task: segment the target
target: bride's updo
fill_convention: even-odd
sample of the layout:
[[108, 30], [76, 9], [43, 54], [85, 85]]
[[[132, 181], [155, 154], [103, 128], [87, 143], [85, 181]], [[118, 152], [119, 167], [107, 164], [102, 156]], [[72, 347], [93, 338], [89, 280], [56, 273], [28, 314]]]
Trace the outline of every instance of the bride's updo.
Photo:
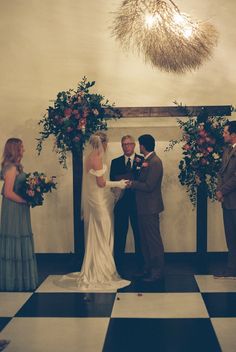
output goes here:
[[92, 135], [91, 136], [89, 140], [89, 144], [90, 144], [93, 150], [97, 150], [99, 153], [103, 153], [104, 152], [103, 143], [107, 143], [108, 142], [108, 138], [106, 134], [105, 133], [101, 131], [97, 131]]

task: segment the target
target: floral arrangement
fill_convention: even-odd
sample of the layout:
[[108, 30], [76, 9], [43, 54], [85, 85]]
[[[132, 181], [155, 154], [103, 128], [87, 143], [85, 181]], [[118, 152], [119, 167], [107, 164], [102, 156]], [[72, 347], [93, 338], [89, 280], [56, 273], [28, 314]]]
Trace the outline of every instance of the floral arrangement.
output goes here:
[[36, 172], [26, 174], [26, 180], [23, 185], [21, 190], [21, 194], [22, 196], [27, 202], [31, 207], [39, 206], [43, 204], [44, 198], [44, 194], [50, 192], [52, 192], [52, 189], [56, 189], [56, 178], [57, 177], [53, 176], [49, 178], [44, 173], [40, 173], [36, 171]]
[[39, 125], [43, 125], [43, 130], [40, 132], [41, 136], [38, 140], [37, 149], [39, 155], [42, 149], [42, 143], [51, 135], [56, 136], [55, 149], [59, 156], [59, 162], [63, 164], [63, 167], [66, 167], [66, 152], [75, 150], [82, 151], [85, 143], [93, 133], [99, 130], [107, 130], [107, 119], [118, 118], [121, 116], [120, 111], [110, 104], [102, 95], [89, 92], [90, 88], [95, 85], [95, 81], [89, 82], [85, 76], [78, 85], [76, 90], [71, 89], [67, 91], [63, 91], [58, 93], [53, 107], [49, 106], [45, 115], [42, 120], [39, 121]]
[[197, 194], [198, 187], [203, 183], [205, 183], [207, 190], [207, 195], [212, 201], [216, 199], [215, 195], [217, 183], [217, 174], [220, 168], [224, 146], [223, 131], [224, 127], [227, 122], [226, 118], [222, 116], [208, 116], [207, 112], [203, 109], [198, 117], [193, 117], [191, 112], [187, 110], [187, 108], [180, 105], [180, 108], [185, 109], [188, 118], [187, 122], [177, 118], [177, 122], [182, 132], [182, 137], [177, 140], [171, 140], [169, 145], [166, 149], [167, 152], [172, 149], [176, 144], [182, 143], [183, 157], [179, 164], [179, 173], [178, 177], [181, 184], [182, 185], [186, 186], [190, 199], [193, 205], [196, 206]]

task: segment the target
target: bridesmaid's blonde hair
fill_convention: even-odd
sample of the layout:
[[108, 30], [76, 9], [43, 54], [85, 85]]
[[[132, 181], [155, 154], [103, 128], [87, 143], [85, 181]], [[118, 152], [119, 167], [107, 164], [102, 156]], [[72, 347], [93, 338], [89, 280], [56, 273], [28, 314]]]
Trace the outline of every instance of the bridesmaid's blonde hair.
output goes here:
[[19, 172], [22, 172], [23, 168], [20, 162], [21, 160], [21, 147], [23, 143], [21, 139], [17, 138], [11, 138], [9, 139], [8, 139], [5, 145], [3, 153], [1, 167], [3, 171], [3, 169], [4, 167], [10, 164], [15, 164]]

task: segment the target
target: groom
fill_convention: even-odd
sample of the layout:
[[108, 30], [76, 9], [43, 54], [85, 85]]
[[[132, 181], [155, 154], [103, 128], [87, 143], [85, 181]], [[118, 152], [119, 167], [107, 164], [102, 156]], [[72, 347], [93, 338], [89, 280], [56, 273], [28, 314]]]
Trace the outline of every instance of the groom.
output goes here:
[[[135, 248], [135, 253], [138, 265], [142, 265], [142, 258], [140, 246], [140, 239], [137, 220], [137, 210], [134, 191], [130, 189], [125, 189], [117, 202], [114, 209], [114, 257], [118, 272], [122, 271], [125, 248], [128, 229], [130, 221], [133, 232]], [[111, 181], [115, 181], [123, 179], [135, 180], [137, 177], [142, 163], [143, 157], [134, 152], [135, 146], [135, 139], [130, 135], [124, 135], [121, 140], [121, 144], [124, 154], [116, 159], [113, 159], [111, 163], [110, 176]]]
[[155, 140], [151, 135], [145, 134], [138, 138], [140, 146], [140, 153], [144, 154], [144, 159], [138, 180], [131, 181], [130, 185], [131, 189], [135, 190], [139, 227], [141, 242], [141, 247], [144, 259], [144, 269], [143, 282], [150, 283], [162, 279], [164, 268], [164, 249], [160, 232], [159, 215], [164, 209], [161, 190], [161, 186], [163, 174], [163, 168], [161, 159], [156, 154], [154, 151], [155, 145]]

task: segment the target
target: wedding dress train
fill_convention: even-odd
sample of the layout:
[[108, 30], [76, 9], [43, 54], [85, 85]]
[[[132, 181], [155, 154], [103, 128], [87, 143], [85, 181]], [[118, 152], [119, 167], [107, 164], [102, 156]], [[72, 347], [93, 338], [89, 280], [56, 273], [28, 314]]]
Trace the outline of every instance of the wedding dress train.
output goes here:
[[112, 219], [113, 215], [114, 200], [112, 196], [110, 188], [104, 188], [98, 187], [96, 180], [97, 175], [107, 177], [107, 166], [103, 165], [103, 169], [96, 171], [91, 168], [85, 176], [84, 195], [85, 193], [84, 206], [85, 236], [85, 254], [83, 264], [80, 272], [68, 274], [61, 277], [58, 283], [61, 286], [80, 291], [113, 291], [119, 288], [129, 285], [130, 281], [125, 280], [120, 277], [116, 270], [113, 254], [113, 244], [114, 240], [113, 223]]

